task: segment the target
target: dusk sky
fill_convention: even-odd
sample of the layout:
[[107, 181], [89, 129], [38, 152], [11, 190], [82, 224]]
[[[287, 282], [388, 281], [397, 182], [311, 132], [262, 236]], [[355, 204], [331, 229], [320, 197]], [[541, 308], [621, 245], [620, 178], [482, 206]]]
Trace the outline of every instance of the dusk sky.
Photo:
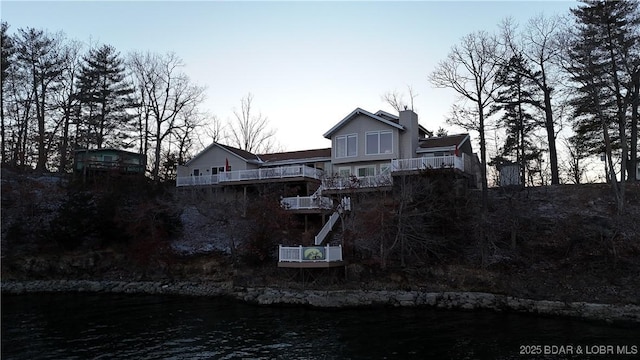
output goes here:
[[240, 99], [250, 92], [254, 95], [254, 109], [269, 118], [271, 126], [277, 130], [277, 139], [285, 151], [329, 147], [331, 143], [321, 135], [357, 107], [374, 112], [378, 110], [395, 111], [380, 98], [384, 93], [394, 90], [405, 92], [408, 84], [418, 93], [414, 103], [421, 124], [434, 132], [440, 125], [453, 133], [462, 131], [446, 125], [445, 119], [456, 98], [453, 90], [433, 88], [427, 77], [463, 35], [477, 30], [496, 31], [503, 18], [512, 17], [523, 26], [534, 14], [567, 15], [578, 3], [570, 1], [500, 1], [344, 2], [227, 2], [205, 1], [185, 2], [133, 1], [88, 2], [39, 2], [2, 0], [0, 17], [10, 25], [10, 32], [27, 27], [64, 32], [68, 37], [85, 43], [110, 44], [124, 55], [132, 51], [175, 52], [186, 64], [184, 70], [194, 82], [207, 87], [204, 109], [225, 121], [231, 118], [233, 109], [239, 107]]

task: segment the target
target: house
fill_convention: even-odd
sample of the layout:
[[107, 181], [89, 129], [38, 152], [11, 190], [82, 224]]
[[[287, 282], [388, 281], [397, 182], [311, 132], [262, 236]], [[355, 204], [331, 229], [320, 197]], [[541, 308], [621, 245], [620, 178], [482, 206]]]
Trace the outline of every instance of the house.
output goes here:
[[146, 167], [146, 155], [118, 149], [108, 148], [102, 148], [100, 149], [80, 149], [75, 151], [74, 158], [74, 170], [76, 173], [99, 172], [114, 172], [120, 174], [144, 174]]
[[[425, 128], [418, 124], [418, 115], [410, 110], [401, 111], [398, 117], [383, 111], [373, 113], [357, 108], [326, 132], [323, 136], [331, 141], [331, 148], [266, 154], [256, 154], [226, 145], [213, 143], [177, 170], [177, 186], [212, 185], [227, 185], [243, 182], [257, 182], [273, 179], [305, 178], [322, 179], [325, 190], [347, 188], [349, 180], [360, 179], [359, 187], [373, 187], [391, 184], [391, 174], [395, 172], [445, 167], [459, 170], [463, 174], [474, 176], [477, 157], [473, 154], [469, 134], [464, 134], [440, 137], [433, 137]], [[374, 178], [381, 182], [376, 183]]]
[[[291, 183], [302, 184], [303, 191], [295, 196], [282, 198], [281, 203], [285, 209], [305, 214], [316, 213], [322, 214], [324, 225], [314, 240], [315, 246], [325, 246], [327, 237], [342, 213], [350, 210], [351, 200], [348, 194], [354, 191], [384, 191], [393, 189], [393, 176], [418, 174], [427, 169], [441, 169], [454, 172], [459, 180], [476, 187], [480, 178], [478, 157], [473, 152], [469, 134], [435, 137], [418, 123], [418, 115], [410, 110], [401, 111], [398, 116], [382, 111], [372, 113], [358, 107], [324, 133], [324, 138], [331, 140], [331, 148], [266, 154], [255, 154], [229, 146], [216, 143], [212, 144], [188, 162], [177, 169], [177, 187], [200, 186], [243, 186], [245, 195], [247, 186], [263, 183]], [[279, 267], [297, 267], [304, 263], [306, 267], [325, 267], [334, 262], [342, 264], [342, 251], [331, 247], [311, 249], [299, 247], [279, 247], [280, 258]], [[304, 255], [307, 250], [316, 254], [326, 254], [310, 259]]]

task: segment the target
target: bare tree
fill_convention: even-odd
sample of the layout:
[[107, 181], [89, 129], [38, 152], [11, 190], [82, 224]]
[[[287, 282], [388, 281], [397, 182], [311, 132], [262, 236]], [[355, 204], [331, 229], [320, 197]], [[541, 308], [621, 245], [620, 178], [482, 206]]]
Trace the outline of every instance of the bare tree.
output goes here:
[[219, 142], [224, 141], [227, 136], [225, 130], [226, 130], [224, 125], [218, 116], [212, 115], [210, 120], [207, 124], [203, 125], [204, 133], [210, 140], [206, 143], [213, 142]]
[[585, 167], [584, 160], [588, 158], [590, 154], [589, 154], [584, 137], [580, 134], [576, 134], [564, 140], [568, 153], [569, 159], [568, 157], [566, 169], [568, 180], [575, 184], [581, 184], [586, 174], [587, 168]]
[[78, 74], [80, 70], [81, 51], [82, 47], [81, 43], [74, 41], [70, 41], [64, 45], [62, 50], [63, 60], [62, 76], [59, 83], [58, 90], [55, 95], [55, 99], [56, 107], [61, 117], [62, 127], [62, 133], [60, 134], [59, 157], [58, 171], [61, 173], [67, 171], [71, 160], [71, 153], [70, 148], [73, 144], [70, 143], [71, 137], [71, 127], [73, 122], [77, 122], [79, 115], [79, 109], [80, 103], [78, 95], [78, 90], [76, 86]]
[[250, 93], [241, 99], [241, 106], [240, 110], [234, 110], [234, 117], [229, 124], [229, 129], [231, 145], [252, 153], [266, 153], [272, 150], [275, 145], [275, 131], [269, 127], [269, 123], [268, 118], [260, 113], [254, 115], [252, 107], [253, 103], [253, 95]]
[[388, 104], [398, 112], [408, 109], [415, 111], [414, 102], [415, 98], [419, 95], [414, 91], [413, 86], [407, 85], [408, 94], [410, 99], [408, 104], [404, 100], [404, 94], [399, 92], [396, 90], [387, 92], [382, 96], [382, 100]]
[[201, 104], [204, 99], [204, 88], [196, 85], [191, 82], [187, 75], [179, 70], [184, 65], [181, 59], [173, 53], [169, 53], [164, 56], [150, 53], [133, 53], [130, 59], [130, 64], [137, 80], [138, 94], [142, 94], [138, 119], [138, 125], [144, 152], [153, 144], [153, 165], [151, 170], [153, 179], [158, 181], [163, 148], [168, 139], [175, 134], [177, 130], [185, 127], [185, 112], [193, 111], [193, 107]]
[[451, 88], [464, 98], [472, 102], [477, 113], [477, 120], [472, 123], [473, 128], [478, 130], [480, 138], [482, 197], [483, 209], [487, 208], [488, 198], [486, 140], [485, 135], [485, 112], [491, 103], [497, 86], [494, 82], [499, 66], [496, 60], [499, 51], [498, 40], [483, 31], [467, 34], [462, 39], [460, 44], [453, 46], [446, 60], [441, 61], [429, 78], [434, 86], [442, 88]]
[[6, 139], [7, 135], [5, 117], [5, 98], [4, 91], [7, 77], [9, 73], [9, 69], [13, 61], [14, 47], [12, 38], [8, 33], [9, 25], [4, 21], [0, 23], [0, 38], [1, 60], [0, 87], [0, 135], [1, 139], [0, 150], [0, 162], [4, 164], [7, 162], [8, 155], [7, 154]]

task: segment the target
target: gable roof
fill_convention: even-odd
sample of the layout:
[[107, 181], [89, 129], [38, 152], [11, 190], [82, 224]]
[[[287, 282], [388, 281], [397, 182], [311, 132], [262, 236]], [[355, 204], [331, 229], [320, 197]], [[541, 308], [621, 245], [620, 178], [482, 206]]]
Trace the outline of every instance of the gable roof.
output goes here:
[[382, 110], [380, 110], [375, 113], [375, 115], [376, 115], [396, 123], [398, 123], [399, 119], [399, 117], [395, 115], [389, 113]]
[[[384, 117], [374, 114], [360, 108], [357, 108], [339, 122], [322, 136], [329, 139], [333, 134], [345, 125], [355, 117], [359, 115], [364, 115], [388, 125], [396, 128], [400, 130], [404, 130], [404, 127], [395, 122], [389, 120]], [[390, 114], [384, 113], [392, 116], [394, 116]]]
[[434, 137], [426, 138], [420, 140], [419, 147], [418, 151], [422, 150], [422, 152], [430, 150], [439, 149], [449, 148], [454, 149], [457, 145], [459, 149], [463, 143], [469, 139], [469, 134], [465, 133], [464, 134], [460, 134], [448, 136]]
[[252, 161], [250, 160], [261, 162], [260, 158], [256, 155], [248, 151], [222, 144], [218, 144], [219, 146], [228, 151], [243, 159], [244, 159], [248, 161]]
[[212, 149], [216, 147], [221, 149], [239, 158], [244, 161], [258, 164], [262, 162], [258, 156], [250, 152], [234, 147], [213, 142], [211, 145], [204, 149], [191, 159], [185, 163], [185, 167], [189, 165], [204, 154], [208, 152]]
[[278, 153], [264, 154], [258, 155], [262, 160], [266, 162], [270, 162], [292, 160], [300, 160], [323, 159], [325, 158], [330, 159], [331, 155], [331, 148], [326, 148], [324, 149], [303, 150], [299, 151], [283, 152]]

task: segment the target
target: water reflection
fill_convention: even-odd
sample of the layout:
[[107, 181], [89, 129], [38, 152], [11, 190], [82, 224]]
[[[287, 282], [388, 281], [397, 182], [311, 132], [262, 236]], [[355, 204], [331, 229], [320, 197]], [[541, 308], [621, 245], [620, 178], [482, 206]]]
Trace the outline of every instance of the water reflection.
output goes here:
[[501, 313], [448, 311], [433, 309], [397, 309], [322, 310], [303, 308], [249, 306], [221, 299], [168, 296], [100, 295], [46, 295], [2, 296], [2, 359], [242, 359], [422, 359], [427, 358], [450, 359], [539, 359], [588, 358], [584, 356], [556, 355], [552, 356], [521, 354], [526, 345], [582, 345], [591, 344], [640, 345], [640, 329], [636, 327], [621, 327], [564, 319], [557, 319]]

